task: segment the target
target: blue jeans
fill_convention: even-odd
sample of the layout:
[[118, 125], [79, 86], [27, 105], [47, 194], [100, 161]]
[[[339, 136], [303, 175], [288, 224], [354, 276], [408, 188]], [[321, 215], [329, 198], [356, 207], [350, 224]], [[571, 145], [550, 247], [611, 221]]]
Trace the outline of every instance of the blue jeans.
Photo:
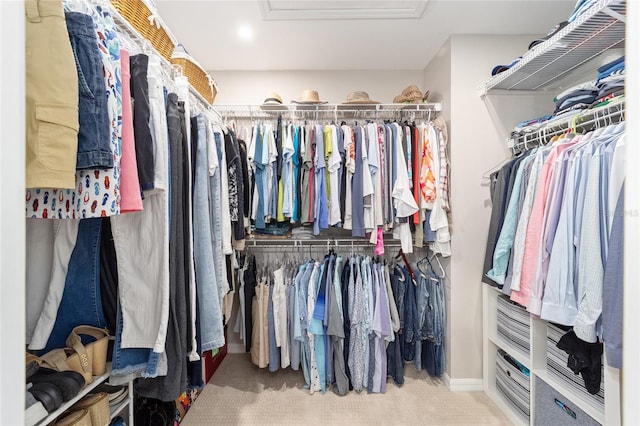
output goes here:
[[305, 388], [309, 389], [311, 384], [310, 379], [310, 373], [311, 353], [309, 336], [307, 332], [309, 325], [307, 310], [307, 301], [308, 287], [313, 268], [313, 262], [308, 262], [304, 267], [302, 275], [299, 281], [296, 282], [296, 296], [299, 309], [299, 317], [301, 332], [301, 342], [302, 346], [301, 351], [301, 361], [305, 383]]
[[110, 143], [111, 133], [105, 90], [105, 82], [102, 65], [102, 56], [98, 48], [98, 43], [92, 16], [77, 12], [66, 12], [65, 17], [71, 45], [74, 55], [78, 74], [79, 92], [79, 125], [77, 158], [76, 169], [100, 169], [113, 168], [114, 164]]
[[203, 115], [198, 115], [197, 120], [198, 134], [197, 143], [194, 186], [193, 191], [193, 219], [194, 253], [197, 298], [199, 311], [200, 338], [202, 343], [202, 351], [207, 351], [224, 346], [224, 341], [223, 321], [215, 268], [210, 214], [207, 154], [207, 135], [205, 119]]
[[58, 308], [54, 326], [44, 351], [46, 352], [56, 348], [66, 347], [66, 339], [74, 327], [81, 325], [88, 325], [102, 328], [106, 327], [102, 304], [100, 285], [100, 268], [101, 218], [80, 219], [76, 243], [69, 262], [62, 298]]
[[121, 348], [122, 338], [123, 322], [121, 310], [119, 306], [117, 316], [117, 327], [114, 344], [112, 363], [112, 375], [115, 379], [114, 384], [118, 383], [117, 376], [126, 376], [120, 381], [124, 383], [130, 379], [137, 377], [152, 378], [158, 376], [158, 368], [161, 357], [161, 354], [155, 353], [150, 349], [146, 348]]
[[415, 342], [419, 339], [418, 318], [415, 291], [415, 287], [408, 272], [405, 268], [396, 268], [393, 275], [400, 274], [400, 284], [404, 286], [405, 290], [404, 309], [404, 322], [403, 357], [405, 361], [410, 362], [414, 361], [415, 347]]
[[[216, 278], [222, 277], [224, 273], [222, 245], [221, 200], [221, 171], [219, 166], [209, 178], [210, 194], [209, 192], [210, 199], [209, 200], [211, 211], [210, 217], [211, 221], [212, 236], [213, 258]], [[221, 300], [228, 291], [225, 280], [217, 279], [218, 293], [219, 300]], [[214, 140], [207, 140], [207, 144], [214, 144], [214, 146], [220, 146], [221, 142], [221, 137], [220, 133], [213, 133]]]

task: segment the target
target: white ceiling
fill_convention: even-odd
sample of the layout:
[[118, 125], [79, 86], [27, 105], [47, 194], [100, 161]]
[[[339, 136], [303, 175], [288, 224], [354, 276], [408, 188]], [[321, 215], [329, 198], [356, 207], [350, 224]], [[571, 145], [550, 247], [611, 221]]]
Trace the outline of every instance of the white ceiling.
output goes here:
[[[156, 0], [159, 14], [177, 38], [206, 70], [420, 70], [424, 68], [451, 34], [545, 34], [558, 22], [566, 20], [574, 6], [576, 0], [543, 0], [539, 1], [517, 0], [484, 0], [374, 1], [356, 0], [321, 1], [299, 0], [292, 1], [274, 0]], [[248, 26], [253, 32], [252, 40], [243, 40], [237, 35], [240, 26]], [[385, 20], [379, 16], [394, 16]]]

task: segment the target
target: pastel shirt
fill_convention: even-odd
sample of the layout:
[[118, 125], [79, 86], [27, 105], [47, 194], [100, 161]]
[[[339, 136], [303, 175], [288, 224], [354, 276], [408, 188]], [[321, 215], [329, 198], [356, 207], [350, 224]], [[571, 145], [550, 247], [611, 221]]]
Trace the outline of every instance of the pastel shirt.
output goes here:
[[[363, 195], [364, 217], [364, 226], [366, 231], [369, 231], [373, 229], [374, 216], [373, 207], [373, 198], [374, 190], [372, 174], [374, 170], [377, 170], [377, 167], [370, 164], [369, 157], [371, 141], [370, 125], [368, 125], [363, 131], [363, 142], [360, 146], [362, 153], [362, 168], [361, 172], [363, 177]], [[371, 161], [375, 161], [372, 157]]]
[[345, 204], [344, 219], [343, 228], [348, 230], [352, 229], [352, 199], [353, 177], [355, 170], [355, 154], [352, 129], [349, 126], [343, 125], [342, 128], [344, 139], [345, 158], [344, 173], [346, 173]]
[[493, 255], [493, 268], [485, 274], [498, 284], [504, 284], [510, 255], [514, 241], [518, 219], [517, 214], [518, 204], [522, 187], [522, 179], [527, 164], [533, 162], [535, 154], [524, 159], [517, 171], [512, 192], [505, 215], [502, 228]]
[[535, 197], [526, 231], [525, 244], [523, 255], [522, 267], [520, 283], [520, 291], [510, 298], [523, 306], [527, 306], [530, 312], [539, 315], [540, 307], [540, 302], [533, 301], [530, 305], [530, 297], [534, 296], [537, 300], [541, 301], [541, 286], [535, 286], [535, 290], [533, 294], [531, 293], [540, 259], [540, 253], [544, 222], [545, 211], [550, 190], [550, 184], [553, 177], [552, 173], [554, 164], [556, 159], [561, 152], [569, 146], [565, 141], [557, 141], [550, 150], [541, 170]]
[[544, 160], [544, 155], [546, 151], [544, 149], [537, 152], [533, 163], [524, 199], [523, 206], [520, 216], [515, 237], [514, 244], [513, 278], [511, 284], [511, 297], [513, 301], [515, 291], [520, 291], [520, 282], [523, 260], [526, 235], [527, 226], [529, 221], [537, 187], [538, 179]]
[[607, 150], [608, 146], [616, 141], [622, 128], [617, 127], [598, 140], [599, 144], [596, 148], [594, 155], [590, 158], [583, 213], [581, 232], [578, 248], [578, 312], [574, 326], [575, 335], [586, 342], [597, 342], [598, 336], [596, 324], [602, 312], [604, 270], [606, 247], [608, 240], [608, 236], [602, 237], [602, 224], [607, 224], [607, 218], [603, 211], [609, 205], [602, 202], [601, 186], [608, 189]]
[[328, 158], [328, 168], [331, 192], [330, 195], [329, 225], [334, 226], [341, 222], [340, 199], [340, 189], [339, 172], [342, 161], [338, 145], [338, 134], [336, 126], [330, 126], [330, 136], [331, 152]]
[[568, 326], [573, 325], [577, 312], [576, 290], [574, 286], [574, 273], [576, 258], [576, 252], [574, 244], [576, 215], [577, 209], [579, 188], [581, 180], [583, 157], [590, 152], [591, 144], [586, 144], [570, 154], [561, 210], [550, 257], [541, 311], [540, 318]]

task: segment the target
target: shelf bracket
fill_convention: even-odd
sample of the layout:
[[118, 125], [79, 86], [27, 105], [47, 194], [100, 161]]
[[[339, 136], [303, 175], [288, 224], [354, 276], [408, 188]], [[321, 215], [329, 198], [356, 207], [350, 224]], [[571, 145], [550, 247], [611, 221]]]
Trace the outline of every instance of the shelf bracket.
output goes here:
[[602, 12], [616, 19], [621, 22], [626, 23], [626, 16], [619, 13], [613, 10], [608, 7], [602, 8]]

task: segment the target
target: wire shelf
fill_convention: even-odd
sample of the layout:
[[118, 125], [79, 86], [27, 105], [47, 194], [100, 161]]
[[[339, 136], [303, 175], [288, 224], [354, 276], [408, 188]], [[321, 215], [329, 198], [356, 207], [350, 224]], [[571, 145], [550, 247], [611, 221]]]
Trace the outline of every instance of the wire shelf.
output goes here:
[[442, 103], [424, 103], [422, 104], [328, 104], [308, 105], [302, 104], [280, 105], [213, 105], [214, 110], [223, 118], [245, 120], [273, 119], [279, 116], [292, 120], [333, 120], [337, 121], [343, 119], [414, 119], [418, 118], [427, 119], [435, 118], [442, 109]]
[[571, 71], [606, 51], [615, 48], [623, 48], [625, 44], [625, 24], [626, 0], [600, 0], [584, 13], [548, 40], [536, 46], [525, 54], [519, 62], [511, 68], [491, 78], [481, 90], [483, 96], [492, 90], [500, 89], [511, 90], [535, 90], [543, 88], [552, 88], [552, 84]]
[[590, 109], [568, 117], [560, 117], [556, 119], [552, 119], [535, 128], [515, 134], [509, 139], [509, 144], [515, 153], [519, 153], [536, 146], [547, 144], [551, 137], [573, 130], [575, 132], [585, 132], [597, 127], [603, 127], [607, 125], [615, 124], [625, 120], [625, 100], [624, 97], [616, 102], [612, 102], [602, 107]]

